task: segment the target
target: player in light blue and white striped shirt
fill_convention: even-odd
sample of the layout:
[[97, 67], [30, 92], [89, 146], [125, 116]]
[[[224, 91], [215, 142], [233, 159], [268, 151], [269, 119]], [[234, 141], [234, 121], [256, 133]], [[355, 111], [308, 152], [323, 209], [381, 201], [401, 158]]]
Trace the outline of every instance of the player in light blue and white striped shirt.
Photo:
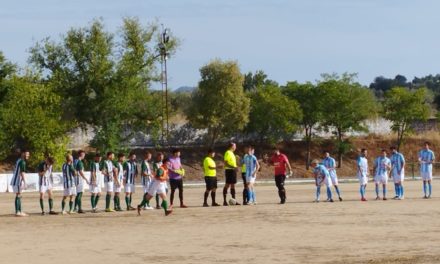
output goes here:
[[374, 165], [375, 176], [374, 177], [376, 196], [376, 200], [380, 200], [379, 191], [379, 187], [382, 183], [383, 189], [383, 200], [387, 200], [386, 196], [387, 190], [386, 185], [387, 187], [388, 179], [388, 174], [391, 168], [391, 160], [387, 157], [387, 153], [385, 149], [382, 149], [382, 155], [376, 158]]
[[331, 157], [329, 152], [325, 151], [324, 154], [325, 158], [322, 160], [322, 164], [326, 167], [329, 172], [332, 183], [333, 184], [340, 201], [342, 201], [342, 199], [338, 185], [338, 180], [336, 172], [336, 164], [335, 159]]
[[392, 151], [391, 162], [391, 175], [393, 178], [395, 189], [396, 196], [393, 198], [401, 200], [404, 199], [404, 190], [403, 186], [405, 171], [405, 159], [403, 155], [397, 151], [397, 148], [393, 146], [389, 149]]
[[369, 173], [367, 155], [367, 151], [366, 149], [362, 149], [360, 155], [357, 160], [357, 175], [359, 179], [360, 185], [361, 202], [362, 201], [367, 201], [366, 197], [366, 188], [368, 181], [368, 177]]
[[[431, 198], [432, 191], [432, 187], [431, 183], [432, 179], [432, 164], [435, 159], [434, 151], [430, 150], [430, 146], [429, 142], [425, 142], [424, 145], [424, 149], [422, 149], [419, 153], [419, 158], [418, 158], [420, 165], [420, 170], [421, 176], [423, 180], [423, 184], [424, 198], [426, 199]], [[427, 184], [428, 186], [429, 191], [427, 194]]]

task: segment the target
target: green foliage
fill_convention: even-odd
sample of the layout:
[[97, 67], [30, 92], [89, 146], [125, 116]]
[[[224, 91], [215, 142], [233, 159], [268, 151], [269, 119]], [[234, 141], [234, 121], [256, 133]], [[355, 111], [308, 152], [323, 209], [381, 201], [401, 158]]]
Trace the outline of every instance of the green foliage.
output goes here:
[[251, 103], [250, 112], [250, 120], [246, 129], [248, 133], [257, 133], [261, 142], [267, 140], [274, 143], [284, 135], [294, 132], [297, 128], [296, 124], [298, 124], [302, 117], [302, 112], [297, 101], [290, 99], [282, 93], [280, 88], [278, 86], [268, 85], [257, 87], [256, 91], [250, 94]]
[[[348, 74], [346, 73], [341, 76], [335, 75], [323, 75], [323, 80], [318, 83], [320, 91], [320, 95], [324, 101], [323, 106], [323, 120], [322, 125], [327, 129], [334, 129], [337, 139], [339, 145], [342, 144], [344, 134], [349, 131], [365, 131], [368, 129], [363, 125], [363, 121], [374, 116], [377, 110], [377, 105], [376, 100], [372, 92], [355, 81], [356, 74]], [[338, 156], [339, 166], [341, 165], [343, 152], [339, 151]]]
[[397, 132], [397, 144], [400, 148], [405, 135], [411, 132], [411, 124], [417, 121], [426, 121], [430, 113], [430, 102], [432, 102], [432, 98], [426, 88], [421, 88], [413, 91], [403, 87], [395, 87], [385, 93], [384, 101], [382, 103], [383, 108], [382, 113], [383, 117], [389, 120], [393, 123], [392, 128], [393, 131]]
[[247, 92], [254, 91], [259, 87], [266, 85], [279, 86], [277, 85], [279, 84], [274, 81], [267, 78], [268, 77], [266, 73], [261, 70], [259, 70], [254, 73], [250, 72], [244, 75], [243, 89]]
[[196, 128], [203, 129], [207, 128], [209, 145], [213, 146], [220, 137], [229, 135], [243, 129], [249, 121], [249, 113], [250, 101], [243, 91], [243, 77], [236, 62], [230, 61], [213, 60], [209, 63], [200, 69], [201, 77], [197, 90], [193, 93], [191, 105], [188, 108], [186, 113], [191, 124]]
[[[96, 138], [92, 141], [92, 145], [103, 151], [122, 148], [135, 133], [140, 131], [155, 130], [160, 126], [161, 111], [160, 98], [149, 90], [151, 82], [159, 79], [156, 66], [159, 59], [157, 49], [160, 34], [158, 25], [154, 23], [144, 27], [137, 18], [125, 18], [117, 36], [105, 30], [102, 20], [95, 20], [87, 27], [70, 29], [59, 44], [48, 39], [36, 44], [31, 50], [31, 62], [42, 71], [49, 72], [46, 81], [56, 88], [55, 92], [64, 98], [62, 102], [65, 118], [85, 128], [89, 125], [93, 127], [96, 133]], [[172, 37], [167, 45], [169, 54], [173, 54], [178, 43], [177, 39]]]
[[23, 77], [14, 76], [7, 83], [13, 88], [8, 91], [0, 108], [0, 154], [4, 158], [17, 148], [25, 148], [31, 150], [32, 154], [30, 164], [33, 165], [44, 159], [45, 156], [50, 155], [61, 161], [66, 152], [67, 138], [65, 134], [68, 128], [61, 115], [62, 111], [61, 106], [62, 97], [53, 92], [53, 88], [48, 85], [40, 83], [38, 76], [33, 76], [29, 74]]

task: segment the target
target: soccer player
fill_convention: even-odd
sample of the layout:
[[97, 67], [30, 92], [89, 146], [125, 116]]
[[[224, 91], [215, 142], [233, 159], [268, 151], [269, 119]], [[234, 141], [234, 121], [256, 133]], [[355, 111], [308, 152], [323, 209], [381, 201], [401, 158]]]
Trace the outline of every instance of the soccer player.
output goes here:
[[286, 171], [287, 167], [289, 170], [289, 174], [293, 173], [292, 172], [292, 169], [288, 159], [287, 156], [281, 153], [279, 148], [275, 147], [273, 150], [274, 152], [272, 157], [270, 163], [274, 166], [275, 182], [278, 189], [278, 193], [280, 198], [280, 204], [284, 204], [286, 201], [286, 192], [284, 187], [284, 183], [286, 178]]
[[53, 185], [53, 175], [52, 175], [54, 160], [52, 157], [47, 157], [45, 160], [38, 165], [39, 182], [40, 202], [40, 206], [42, 211], [42, 215], [45, 215], [44, 206], [44, 197], [45, 193], [49, 193], [48, 194], [49, 214], [53, 215], [57, 215], [59, 213], [56, 213], [53, 209], [53, 195], [52, 191]]
[[216, 168], [216, 164], [213, 158], [215, 157], [215, 153], [213, 149], [209, 149], [208, 154], [205, 158], [203, 162], [204, 173], [204, 177], [206, 186], [206, 190], [204, 194], [204, 201], [203, 205], [204, 207], [208, 207], [207, 198], [208, 200], [209, 193], [211, 193], [211, 196], [212, 206], [220, 206], [220, 204], [216, 203], [216, 193], [217, 185]]
[[321, 187], [324, 183], [326, 185], [327, 197], [327, 201], [332, 202], [333, 202], [331, 188], [332, 184], [331, 177], [329, 172], [324, 165], [320, 164], [318, 160], [313, 160], [311, 164], [315, 178], [316, 192], [316, 197], [315, 202], [319, 202], [320, 200]]
[[247, 149], [247, 154], [243, 159], [243, 163], [245, 164], [246, 168], [247, 200], [249, 204], [257, 205], [256, 204], [256, 197], [255, 193], [254, 184], [256, 179], [256, 175], [260, 167], [259, 163], [257, 159], [254, 154], [255, 149], [251, 146], [250, 145]]
[[106, 191], [106, 207], [105, 212], [114, 212], [111, 208], [110, 206], [112, 195], [114, 191], [114, 182], [116, 178], [117, 174], [116, 164], [115, 164], [113, 160], [114, 158], [114, 153], [110, 151], [106, 154], [106, 159], [103, 164], [103, 168], [102, 172], [104, 176], [104, 183]]
[[169, 168], [169, 180], [171, 189], [170, 200], [170, 204], [171, 208], [173, 206], [174, 194], [177, 188], [179, 191], [180, 208], [187, 208], [183, 201], [183, 179], [184, 169], [182, 168], [181, 161], [180, 157], [181, 153], [179, 149], [174, 149], [172, 152], [172, 157], [169, 158], [170, 164], [171, 164]]
[[327, 152], [324, 152], [324, 158], [322, 162], [329, 172], [332, 183], [335, 189], [339, 199], [339, 201], [340, 201], [344, 200], [342, 199], [338, 185], [338, 180], [336, 170], [336, 164], [335, 159], [331, 157], [329, 152], [325, 151]]
[[[425, 141], [424, 145], [424, 149], [422, 149], [419, 153], [419, 158], [418, 158], [420, 165], [420, 171], [423, 182], [424, 199], [428, 199], [431, 198], [432, 191], [432, 187], [431, 183], [432, 179], [432, 165], [435, 159], [435, 157], [434, 153], [430, 148], [430, 143]], [[428, 191], [427, 188], [427, 184], [428, 186]]]
[[64, 194], [62, 200], [62, 215], [66, 214], [65, 207], [65, 205], [67, 197], [69, 197], [69, 209], [68, 213], [71, 214], [73, 211], [73, 200], [76, 194], [75, 182], [76, 172], [73, 163], [73, 159], [72, 155], [68, 154], [66, 157], [66, 162], [62, 165], [63, 180]]
[[25, 174], [26, 168], [26, 162], [29, 158], [31, 153], [27, 150], [23, 150], [22, 149], [20, 158], [17, 161], [15, 167], [13, 176], [10, 183], [13, 189], [13, 191], [16, 195], [15, 202], [15, 216], [20, 217], [28, 216], [26, 213], [22, 212], [21, 203], [21, 195], [22, 191], [26, 186]]
[[82, 214], [86, 212], [82, 210], [82, 197], [84, 190], [84, 180], [88, 185], [89, 183], [84, 173], [84, 165], [85, 151], [81, 150], [78, 153], [78, 158], [75, 167], [77, 174], [75, 178], [76, 192], [75, 204], [75, 208], [78, 207], [78, 213]]
[[98, 153], [97, 152], [94, 158], [94, 162], [91, 162], [90, 167], [90, 179], [89, 186], [91, 194], [91, 199], [92, 213], [96, 213], [98, 209], [97, 207], [101, 193], [101, 189], [102, 175], [100, 168], [101, 159], [102, 159], [100, 154]]
[[391, 162], [391, 175], [393, 178], [395, 188], [395, 192], [396, 194], [394, 198], [400, 200], [404, 199], [404, 190], [403, 186], [405, 170], [404, 171], [405, 165], [405, 159], [403, 155], [397, 151], [397, 147], [393, 146], [389, 149], [392, 151]]
[[[150, 189], [148, 190], [148, 194], [146, 198], [146, 203], [148, 203], [151, 199], [153, 197], [157, 194], [162, 198], [162, 203], [161, 205], [164, 210], [166, 216], [172, 213], [172, 209], [168, 209], [168, 205], [166, 191], [166, 182], [168, 179], [168, 168], [171, 164], [170, 165], [169, 159], [164, 159], [161, 166], [157, 168], [154, 179], [150, 186]], [[138, 215], [140, 215], [141, 209], [143, 205], [144, 204], [141, 204], [137, 206]]]
[[150, 210], [153, 209], [149, 204], [149, 201], [147, 201], [147, 197], [149, 188], [153, 180], [153, 176], [151, 168], [150, 163], [152, 157], [151, 153], [147, 151], [144, 155], [144, 159], [141, 164], [141, 179], [143, 188], [143, 192], [144, 194], [140, 206], [144, 209]]
[[386, 196], [388, 179], [388, 172], [390, 171], [391, 167], [391, 160], [387, 157], [387, 153], [385, 149], [382, 149], [381, 154], [381, 156], [377, 157], [374, 163], [374, 167], [375, 175], [374, 180], [375, 182], [376, 200], [380, 200], [379, 191], [379, 186], [382, 185], [383, 189], [383, 200], [387, 200]]
[[124, 172], [123, 165], [125, 161], [125, 154], [119, 152], [118, 156], [118, 160], [116, 168], [117, 168], [117, 176], [114, 183], [114, 210], [117, 211], [122, 211], [120, 203], [120, 194], [122, 190], [123, 186]]
[[[156, 159], [154, 163], [153, 164], [153, 175], [155, 178], [155, 174], [157, 170], [161, 167], [163, 163], [162, 162], [164, 159], [164, 155], [162, 152], [158, 152], [157, 154], [156, 152]], [[156, 209], [162, 209], [162, 208], [159, 203], [159, 198], [160, 198], [158, 193], [157, 192], [155, 196], [156, 204]], [[166, 193], [168, 192], [166, 183], [165, 182], [165, 187]]]
[[[246, 180], [246, 164], [245, 164], [242, 162], [241, 161], [242, 166], [241, 171], [243, 183], [243, 205], [247, 205], [248, 201], [248, 186]], [[248, 150], [246, 146], [244, 149], [244, 153], [245, 153], [242, 159], [242, 161], [246, 158]]]
[[369, 173], [368, 169], [367, 150], [365, 149], [361, 149], [361, 152], [357, 160], [357, 175], [360, 183], [360, 187], [361, 201], [367, 201], [366, 196], [366, 189], [368, 181], [368, 177]]
[[[237, 182], [237, 164], [236, 157], [234, 153], [236, 149], [236, 144], [232, 142], [229, 145], [228, 149], [225, 153], [224, 155], [225, 169], [225, 185], [223, 189], [223, 197], [224, 201], [223, 205], [228, 207], [228, 203], [226, 201], [227, 194], [229, 187], [230, 189], [231, 195], [234, 200], [235, 198], [235, 185]], [[237, 201], [236, 205], [240, 205]]]
[[131, 206], [132, 200], [132, 193], [134, 192], [135, 188], [135, 179], [137, 175], [137, 166], [136, 157], [135, 153], [131, 152], [129, 156], [129, 160], [128, 161], [124, 163], [124, 173], [125, 197], [126, 207], [127, 211], [133, 210], [137, 210], [135, 208]]

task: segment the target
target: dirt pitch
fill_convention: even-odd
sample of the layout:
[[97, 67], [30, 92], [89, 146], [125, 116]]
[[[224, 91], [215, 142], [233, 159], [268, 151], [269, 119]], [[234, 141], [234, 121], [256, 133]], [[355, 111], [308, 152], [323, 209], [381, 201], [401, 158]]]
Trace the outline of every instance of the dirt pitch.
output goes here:
[[[12, 217], [14, 194], [0, 194], [0, 263], [189, 263], [387, 263], [440, 263], [440, 202], [438, 185], [434, 181], [434, 198], [430, 200], [421, 200], [421, 182], [406, 182], [406, 199], [402, 201], [373, 201], [374, 187], [371, 183], [368, 187], [369, 202], [358, 202], [358, 184], [341, 184], [344, 202], [312, 204], [315, 188], [311, 185], [288, 185], [288, 204], [278, 205], [277, 193], [274, 186], [257, 186], [258, 205], [210, 208], [201, 208], [202, 188], [187, 188], [185, 195], [189, 209], [176, 208], [171, 216], [165, 217], [162, 210], [144, 211], [142, 216], [138, 217], [135, 212], [105, 213], [78, 215], [40, 216], [38, 197], [36, 193], [24, 193], [23, 209], [32, 215], [27, 218]], [[55, 208], [60, 209], [60, 194], [56, 194]], [[85, 208], [89, 210], [89, 194], [84, 199]], [[140, 198], [140, 188], [134, 197], [137, 203]], [[102, 209], [104, 200], [99, 202]]]

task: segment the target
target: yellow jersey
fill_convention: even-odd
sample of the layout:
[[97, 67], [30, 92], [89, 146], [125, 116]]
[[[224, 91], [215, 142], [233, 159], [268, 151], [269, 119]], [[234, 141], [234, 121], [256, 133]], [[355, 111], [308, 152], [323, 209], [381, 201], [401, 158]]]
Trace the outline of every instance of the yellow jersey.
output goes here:
[[209, 177], [215, 177], [216, 175], [216, 169], [212, 169], [209, 167], [216, 167], [216, 163], [215, 162], [212, 158], [208, 156], [208, 157], [205, 158], [203, 162], [204, 174], [204, 176]]
[[236, 158], [236, 157], [233, 151], [229, 150], [228, 149], [225, 153], [224, 157], [225, 165], [225, 169], [235, 169], [237, 167]]

